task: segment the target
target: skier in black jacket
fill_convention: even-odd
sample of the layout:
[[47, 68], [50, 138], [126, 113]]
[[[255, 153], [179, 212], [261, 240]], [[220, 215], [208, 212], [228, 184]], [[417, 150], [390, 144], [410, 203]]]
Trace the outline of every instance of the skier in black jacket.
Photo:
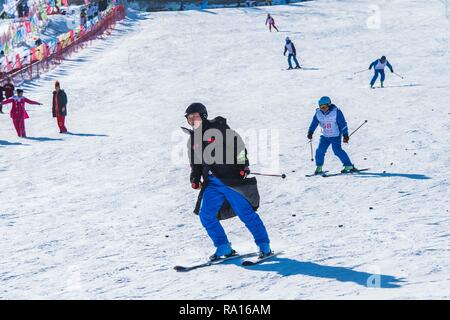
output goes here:
[[243, 141], [239, 135], [227, 125], [226, 118], [218, 117], [212, 120], [207, 120], [208, 114], [205, 106], [200, 103], [193, 103], [186, 109], [185, 116], [189, 124], [193, 129], [182, 128], [190, 137], [188, 144], [191, 169], [190, 181], [193, 189], [201, 189], [195, 211], [199, 214], [201, 222], [216, 247], [216, 251], [209, 259], [214, 260], [223, 256], [230, 256], [236, 254], [231, 245], [219, 220], [230, 218], [236, 215], [241, 219], [252, 234], [260, 252], [259, 256], [264, 257], [272, 254], [269, 238], [265, 226], [256, 211], [259, 206], [259, 195], [255, 178], [246, 177], [250, 173], [246, 149]]

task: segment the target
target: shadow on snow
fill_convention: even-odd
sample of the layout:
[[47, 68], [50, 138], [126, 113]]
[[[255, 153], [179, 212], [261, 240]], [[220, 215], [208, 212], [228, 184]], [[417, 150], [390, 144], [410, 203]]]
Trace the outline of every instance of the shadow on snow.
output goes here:
[[[257, 271], [274, 272], [282, 276], [302, 275], [327, 279], [334, 279], [341, 282], [352, 282], [359, 285], [370, 288], [400, 288], [405, 279], [383, 274], [374, 274], [358, 271], [347, 267], [327, 266], [311, 262], [303, 262], [287, 258], [282, 258], [276, 257], [262, 264], [260, 264], [244, 268]], [[231, 261], [224, 263], [231, 264], [236, 264], [241, 266], [240, 262]]]

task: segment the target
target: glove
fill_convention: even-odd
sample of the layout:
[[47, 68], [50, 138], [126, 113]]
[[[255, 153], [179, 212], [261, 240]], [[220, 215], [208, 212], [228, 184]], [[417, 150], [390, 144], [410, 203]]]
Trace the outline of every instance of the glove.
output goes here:
[[391, 73], [394, 73], [394, 71], [395, 70], [391, 69]]
[[307, 137], [310, 141], [313, 137], [313, 133], [309, 132], [307, 135]]
[[240, 171], [240, 176], [243, 178], [248, 177], [246, 176], [250, 174], [250, 169], [247, 167], [246, 167]]
[[343, 141], [344, 143], [348, 143], [349, 141], [349, 136], [348, 135], [344, 135], [343, 137]]
[[195, 189], [200, 189], [202, 188], [202, 184], [201, 182], [197, 183], [193, 182], [191, 185], [192, 188]]

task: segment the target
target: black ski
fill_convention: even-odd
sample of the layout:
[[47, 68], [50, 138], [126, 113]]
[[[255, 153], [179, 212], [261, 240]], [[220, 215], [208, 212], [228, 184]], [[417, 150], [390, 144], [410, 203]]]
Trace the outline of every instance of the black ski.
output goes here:
[[278, 255], [284, 253], [281, 251], [279, 252], [273, 253], [270, 255], [263, 258], [259, 258], [256, 260], [246, 260], [242, 262], [242, 266], [253, 266], [259, 264], [272, 258], [277, 256]]
[[363, 168], [365, 169], [360, 169], [354, 170], [350, 172], [346, 172], [342, 173], [343, 172], [335, 173], [327, 174], [323, 174], [322, 177], [329, 177], [342, 175], [346, 175], [360, 172], [369, 170], [371, 168]]
[[220, 264], [226, 261], [242, 258], [247, 258], [259, 255], [256, 251], [252, 253], [240, 254], [236, 254], [232, 256], [224, 258], [221, 258], [203, 263], [189, 266], [175, 266], [174, 269], [179, 272], [185, 272], [200, 268], [216, 265]]
[[322, 176], [321, 175], [328, 173], [326, 172], [330, 172], [327, 170], [325, 171], [323, 171], [322, 174], [314, 174], [316, 173], [310, 174], [306, 174], [305, 177]]

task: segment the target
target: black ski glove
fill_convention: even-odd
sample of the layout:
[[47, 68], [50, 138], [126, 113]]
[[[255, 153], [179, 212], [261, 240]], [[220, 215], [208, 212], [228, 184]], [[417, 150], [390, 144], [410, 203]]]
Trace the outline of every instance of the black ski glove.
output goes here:
[[313, 133], [309, 132], [307, 135], [307, 137], [310, 141], [313, 137]]
[[343, 141], [344, 143], [348, 143], [349, 141], [349, 136], [348, 135], [344, 135], [343, 137]]

